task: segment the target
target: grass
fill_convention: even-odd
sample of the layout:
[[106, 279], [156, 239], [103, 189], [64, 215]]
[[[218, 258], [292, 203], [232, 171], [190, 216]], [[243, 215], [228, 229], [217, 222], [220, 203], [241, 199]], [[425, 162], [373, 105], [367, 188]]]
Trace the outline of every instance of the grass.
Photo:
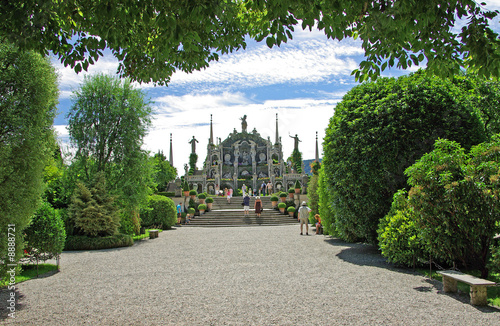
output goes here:
[[[145, 234], [139, 235], [134, 236], [133, 239], [135, 241], [140, 240], [145, 238], [149, 238], [149, 230], [151, 229], [146, 229], [146, 230]], [[163, 230], [161, 229], [155, 229], [153, 230], [158, 230], [160, 234]]]
[[[22, 270], [20, 274], [15, 276], [15, 280], [16, 284], [35, 278], [37, 278], [37, 269], [36, 265], [29, 264], [31, 265], [22, 265]], [[42, 276], [42, 275], [53, 271], [57, 271], [57, 265], [51, 264], [38, 264], [38, 277]], [[9, 282], [7, 278], [0, 282], [0, 288], [8, 285]]]
[[[500, 286], [491, 286], [487, 288], [488, 304], [500, 307]], [[439, 281], [442, 282], [442, 276], [434, 271], [433, 271], [431, 277], [429, 273], [429, 269], [417, 269], [419, 273], [423, 274], [428, 277], [430, 277]], [[458, 290], [468, 295], [469, 295], [470, 291], [470, 286], [466, 284], [461, 282], [457, 282]], [[487, 279], [496, 283], [500, 285], [500, 273], [496, 273], [490, 272]], [[480, 278], [480, 272], [475, 270], [468, 270], [466, 271], [462, 271], [463, 273], [471, 275]]]

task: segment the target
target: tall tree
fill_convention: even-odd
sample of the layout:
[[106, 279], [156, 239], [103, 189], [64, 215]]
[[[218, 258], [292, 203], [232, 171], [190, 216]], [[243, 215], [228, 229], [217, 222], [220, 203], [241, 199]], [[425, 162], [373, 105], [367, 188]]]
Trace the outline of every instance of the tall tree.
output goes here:
[[108, 48], [119, 61], [118, 73], [141, 82], [167, 83], [175, 70], [190, 71], [205, 68], [220, 55], [246, 47], [246, 35], [260, 41], [265, 39], [269, 47], [292, 39], [292, 33], [298, 24], [304, 29], [320, 28], [329, 38], [340, 40], [351, 37], [361, 39], [366, 58], [355, 73], [357, 79], [375, 78], [386, 68], [397, 66], [405, 69], [411, 65], [427, 63], [430, 72], [445, 76], [457, 73], [461, 67], [470, 67], [487, 76], [500, 76], [500, 55], [498, 34], [490, 28], [491, 21], [497, 14], [470, 0], [459, 0], [444, 2], [437, 0], [416, 1], [396, 0], [353, 1], [349, 0], [288, 0], [196, 1], [180, 0], [118, 1], [60, 1], [13, 0], [0, 2], [0, 40], [9, 40], [24, 49], [30, 49], [46, 53], [53, 51], [65, 65], [71, 65], [77, 72], [87, 68], [103, 55], [104, 49]]
[[175, 179], [177, 175], [177, 171], [175, 167], [171, 166], [165, 155], [160, 151], [152, 157], [154, 168], [154, 177], [153, 175], [154, 180], [157, 185], [156, 187], [158, 191], [165, 191], [166, 188], [169, 182]]
[[[57, 81], [57, 75], [47, 59], [36, 53], [19, 51], [14, 46], [0, 43], [0, 199], [0, 261], [4, 261], [11, 257], [17, 259], [22, 254], [23, 230], [27, 227], [36, 208], [43, 188], [42, 176], [44, 167], [55, 146], [55, 136], [52, 128], [58, 96]], [[0, 277], [4, 276], [6, 264], [0, 264]], [[15, 252], [15, 257], [7, 255]], [[15, 251], [9, 251], [8, 248], [15, 248]]]
[[118, 196], [117, 201], [125, 211], [125, 217], [136, 221], [136, 228], [139, 228], [137, 216], [139, 208], [147, 204], [147, 196], [151, 192], [152, 182], [152, 167], [149, 161], [148, 155], [141, 147], [150, 123], [151, 108], [142, 91], [138, 89], [134, 89], [128, 80], [121, 81], [117, 78], [100, 74], [86, 78], [81, 88], [73, 94], [73, 104], [68, 114], [69, 130], [71, 142], [77, 149], [75, 156], [74, 164], [81, 168], [84, 181], [88, 183], [99, 172], [104, 172], [110, 193]]

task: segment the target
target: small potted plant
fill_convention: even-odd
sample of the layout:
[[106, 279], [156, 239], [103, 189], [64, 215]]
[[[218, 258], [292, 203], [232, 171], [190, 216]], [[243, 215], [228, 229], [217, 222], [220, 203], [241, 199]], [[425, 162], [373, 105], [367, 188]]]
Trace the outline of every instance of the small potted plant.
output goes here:
[[294, 198], [295, 190], [293, 188], [289, 188], [288, 191], [289, 196], [290, 198]]
[[192, 199], [194, 200], [197, 195], [197, 191], [195, 190], [191, 190], [190, 189], [189, 194], [191, 196], [191, 200]]
[[282, 202], [278, 204], [278, 209], [279, 207], [280, 212], [284, 214], [286, 206], [287, 206], [286, 203]]
[[299, 181], [297, 179], [294, 186], [295, 195], [296, 194], [300, 194], [301, 190], [301, 186]]
[[187, 182], [184, 182], [182, 188], [184, 196], [187, 197], [189, 196], [189, 186]]
[[206, 195], [203, 193], [202, 193], [198, 195], [199, 202], [200, 204], [204, 204], [205, 203]]
[[193, 218], [195, 214], [195, 209], [192, 207], [191, 206], [188, 210], [188, 213], [191, 218]]
[[181, 215], [181, 224], [185, 224], [186, 222], [186, 218], [187, 214], [186, 212], [182, 212]]
[[295, 210], [296, 210], [294, 206], [291, 206], [287, 208], [287, 212], [289, 213], [290, 217], [294, 217]]
[[204, 214], [207, 208], [207, 205], [203, 204], [200, 204], [198, 207], [198, 209], [200, 213], [200, 215]]
[[279, 196], [281, 200], [281, 202], [285, 202], [286, 201], [287, 193], [283, 192], [282, 191], [279, 195]]
[[278, 198], [278, 197], [274, 195], [270, 197], [271, 203], [272, 203], [272, 207], [275, 208], [277, 206]]
[[205, 201], [206, 202], [208, 211], [212, 210], [212, 207], [214, 200], [212, 197], [207, 197]]

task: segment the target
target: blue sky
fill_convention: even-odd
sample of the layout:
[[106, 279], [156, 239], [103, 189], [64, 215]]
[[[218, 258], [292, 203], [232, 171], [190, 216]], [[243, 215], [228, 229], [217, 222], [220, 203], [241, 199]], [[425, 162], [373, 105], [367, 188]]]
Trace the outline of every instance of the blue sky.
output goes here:
[[[329, 119], [333, 116], [335, 106], [346, 92], [358, 84], [350, 74], [364, 58], [360, 41], [347, 39], [340, 42], [327, 39], [321, 31], [304, 31], [297, 27], [294, 38], [281, 46], [269, 49], [265, 43], [249, 40], [247, 49], [221, 56], [218, 62], [213, 62], [207, 69], [189, 74], [178, 72], [174, 74], [168, 87], [158, 87], [143, 84], [135, 86], [142, 89], [154, 104], [153, 126], [145, 140], [145, 149], [155, 152], [162, 150], [168, 157], [170, 132], [173, 138], [174, 165], [182, 174], [184, 164], [188, 162], [191, 147], [188, 142], [194, 134], [197, 139], [198, 168], [202, 166], [209, 137], [210, 114], [213, 114], [214, 137], [225, 139], [234, 128], [241, 132], [241, 117], [247, 114], [248, 130], [256, 129], [265, 138], [270, 137], [274, 141], [276, 112], [279, 118], [279, 132], [282, 139], [284, 156], [288, 158], [293, 148], [293, 140], [288, 136], [298, 134], [301, 141], [299, 147], [304, 159], [313, 159], [315, 154], [315, 136], [317, 131], [320, 139], [320, 157], [322, 150], [321, 144]], [[115, 74], [118, 63], [111, 55], [105, 55], [85, 73], [76, 74], [71, 68], [66, 68], [54, 58], [53, 62], [60, 75], [60, 95], [59, 114], [55, 121], [55, 126], [64, 150], [70, 151], [65, 117], [71, 105], [70, 94], [79, 87], [85, 74], [106, 73]], [[413, 66], [411, 70], [402, 71], [397, 69], [386, 70], [382, 76], [395, 77], [414, 71], [419, 68]], [[486, 1], [490, 10], [499, 8], [500, 1]]]

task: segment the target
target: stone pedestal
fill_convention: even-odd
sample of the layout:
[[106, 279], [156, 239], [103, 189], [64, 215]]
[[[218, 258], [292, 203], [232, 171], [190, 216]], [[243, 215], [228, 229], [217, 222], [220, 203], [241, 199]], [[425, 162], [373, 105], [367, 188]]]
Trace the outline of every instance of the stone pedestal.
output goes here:
[[471, 284], [470, 289], [470, 301], [472, 305], [476, 305], [483, 306], [487, 305], [487, 288], [484, 286], [472, 286]]
[[443, 291], [446, 292], [457, 292], [457, 280], [447, 277], [443, 275], [442, 279], [443, 281]]

